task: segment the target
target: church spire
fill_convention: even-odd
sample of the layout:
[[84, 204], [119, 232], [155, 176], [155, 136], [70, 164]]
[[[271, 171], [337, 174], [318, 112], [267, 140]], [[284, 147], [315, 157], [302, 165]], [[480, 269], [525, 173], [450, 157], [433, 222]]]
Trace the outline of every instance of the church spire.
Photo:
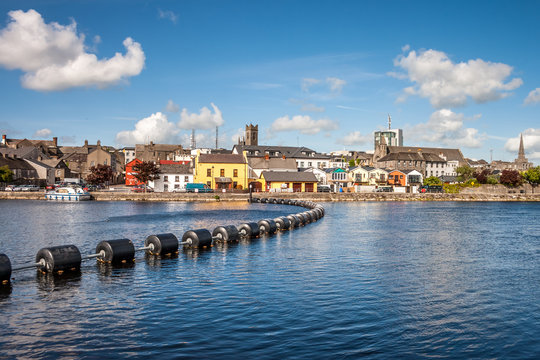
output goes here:
[[525, 159], [525, 153], [524, 149], [523, 138], [522, 134], [520, 134], [520, 142], [518, 155], [518, 159], [521, 160]]

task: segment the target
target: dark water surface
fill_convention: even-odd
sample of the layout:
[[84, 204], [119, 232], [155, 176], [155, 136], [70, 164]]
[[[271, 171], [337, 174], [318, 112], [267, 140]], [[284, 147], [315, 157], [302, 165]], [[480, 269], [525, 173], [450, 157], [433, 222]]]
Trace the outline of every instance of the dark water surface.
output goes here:
[[[371, 203], [327, 203], [327, 217], [306, 227], [267, 238], [214, 247], [206, 252], [182, 251], [176, 259], [147, 258], [139, 252], [135, 266], [119, 269], [96, 265], [96, 261], [85, 261], [80, 274], [62, 277], [40, 276], [33, 270], [14, 273], [10, 291], [0, 291], [0, 358], [179, 358], [260, 359], [453, 358], [540, 358], [540, 203], [439, 203]], [[232, 203], [207, 203], [86, 202], [73, 204], [38, 201], [0, 201], [0, 251], [8, 254], [14, 266], [33, 261], [39, 248], [70, 243], [77, 245], [83, 254], [91, 254], [100, 240], [128, 237], [139, 247], [148, 235], [170, 231], [181, 237], [186, 230], [204, 227], [212, 230], [216, 225], [235, 224], [297, 212], [302, 209], [283, 205]]]

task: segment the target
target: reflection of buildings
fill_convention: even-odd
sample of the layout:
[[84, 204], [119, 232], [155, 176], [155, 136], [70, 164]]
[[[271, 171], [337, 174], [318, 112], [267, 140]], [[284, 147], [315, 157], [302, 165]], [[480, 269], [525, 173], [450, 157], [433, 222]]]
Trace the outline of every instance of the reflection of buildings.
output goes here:
[[520, 135], [520, 143], [519, 147], [518, 156], [513, 162], [507, 162], [499, 160], [492, 161], [491, 165], [490, 163], [491, 170], [512, 170], [525, 171], [532, 167], [533, 167], [533, 163], [529, 162], [525, 155], [523, 139], [523, 135]]

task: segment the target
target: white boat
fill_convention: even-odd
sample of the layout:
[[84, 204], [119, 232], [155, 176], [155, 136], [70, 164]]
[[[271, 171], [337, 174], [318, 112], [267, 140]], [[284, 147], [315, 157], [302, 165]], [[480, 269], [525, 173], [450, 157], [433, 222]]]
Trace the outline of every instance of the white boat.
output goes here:
[[48, 200], [73, 201], [78, 201], [91, 200], [91, 195], [79, 187], [60, 187], [56, 189], [45, 193], [45, 198]]

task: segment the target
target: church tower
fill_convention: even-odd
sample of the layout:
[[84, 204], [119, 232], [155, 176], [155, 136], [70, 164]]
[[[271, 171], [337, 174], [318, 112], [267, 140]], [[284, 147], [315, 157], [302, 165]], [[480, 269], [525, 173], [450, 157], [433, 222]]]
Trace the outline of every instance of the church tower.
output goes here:
[[523, 137], [521, 133], [520, 135], [520, 143], [519, 148], [518, 155], [517, 159], [515, 159], [514, 163], [517, 170], [523, 171], [527, 170], [532, 167], [533, 167], [533, 164], [529, 162], [527, 158], [525, 156], [525, 152], [524, 148]]
[[258, 146], [258, 125], [254, 125], [250, 124], [251, 125], [246, 125], [245, 130], [245, 137], [244, 142], [245, 140], [245, 145], [249, 145]]

